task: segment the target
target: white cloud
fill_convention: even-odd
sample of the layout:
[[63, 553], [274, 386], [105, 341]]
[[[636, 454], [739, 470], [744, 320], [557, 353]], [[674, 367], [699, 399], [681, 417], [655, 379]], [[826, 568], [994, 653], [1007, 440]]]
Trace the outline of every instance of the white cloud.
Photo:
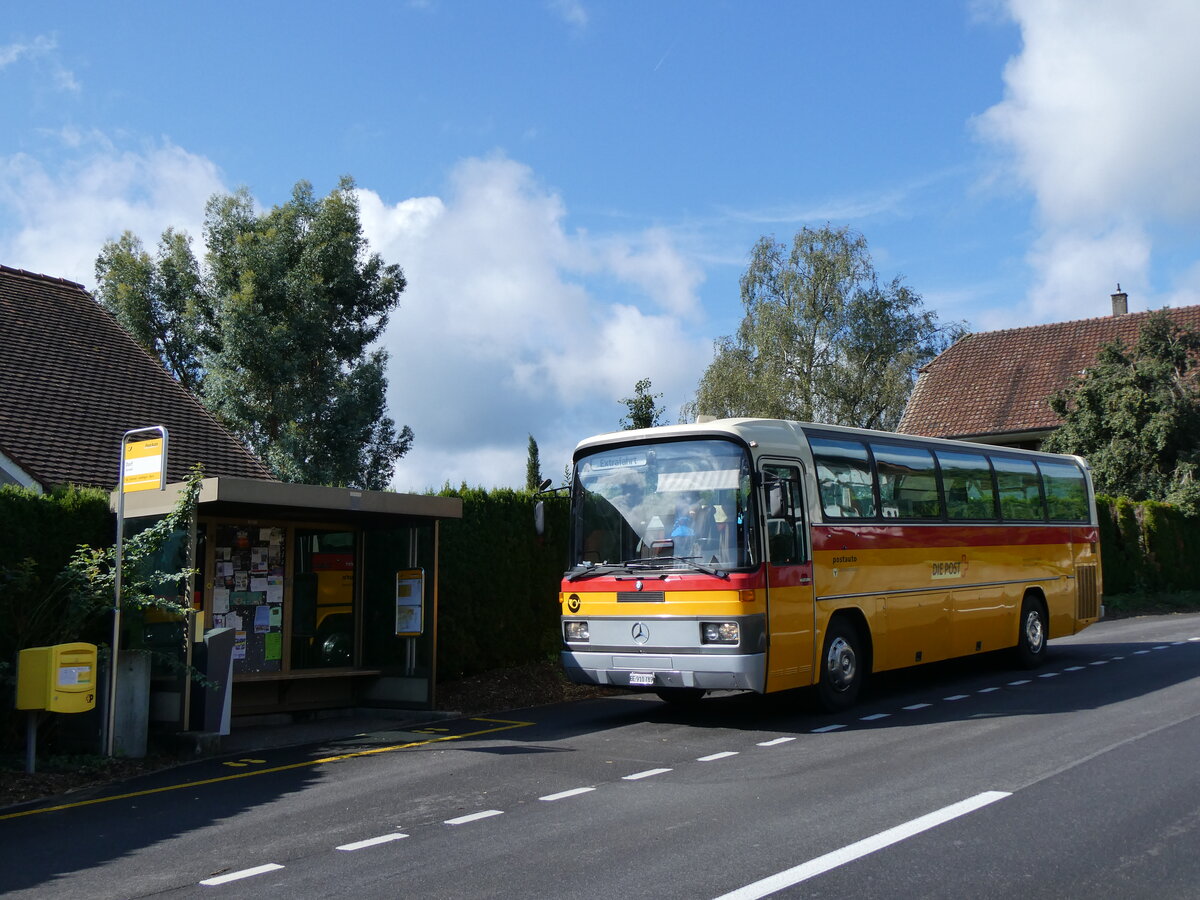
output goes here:
[[28, 42], [18, 42], [0, 46], [0, 70], [24, 60], [32, 61], [40, 68], [48, 69], [51, 83], [61, 91], [76, 93], [80, 91], [80, 86], [73, 73], [62, 65], [57, 56], [57, 40], [49, 36], [41, 35]]
[[0, 260], [8, 265], [90, 284], [94, 283], [94, 261], [103, 243], [130, 229], [149, 247], [154, 247], [166, 226], [186, 230], [199, 242], [205, 201], [214, 193], [226, 190], [217, 167], [210, 161], [167, 142], [137, 150], [120, 150], [101, 134], [71, 133], [61, 135], [61, 144], [71, 152], [55, 169], [25, 153], [0, 158], [0, 208], [6, 208], [9, 227], [0, 226]]
[[1043, 237], [1032, 250], [1031, 259], [1039, 277], [1029, 295], [1036, 321], [1060, 321], [1109, 315], [1111, 311], [1110, 296], [1120, 283], [1125, 292], [1144, 301], [1148, 288], [1148, 270], [1150, 258], [1150, 241], [1143, 231], [1134, 225], [1114, 228], [1104, 233], [1055, 231]]
[[1200, 5], [1190, 0], [1162, 0], [1133, 4], [1120, 0], [1009, 0], [1009, 12], [1022, 30], [1024, 49], [1005, 67], [1005, 99], [982, 115], [977, 123], [982, 134], [1011, 152], [1016, 176], [1035, 193], [1043, 235], [1029, 257], [1037, 275], [1030, 300], [1040, 316], [1091, 309], [1099, 283], [1110, 293], [1116, 282], [1147, 285], [1155, 226], [1194, 226], [1200, 216], [1200, 169], [1193, 158], [1200, 139], [1200, 54], [1195, 53], [1194, 36], [1200, 32]]
[[[401, 489], [419, 491], [448, 482], [490, 486], [523, 484], [528, 433], [538, 439], [544, 475], [558, 479], [576, 441], [589, 434], [616, 429], [625, 410], [620, 402], [641, 378], [650, 377], [671, 422], [711, 356], [711, 340], [696, 295], [703, 275], [662, 230], [602, 236], [568, 232], [564, 200], [537, 182], [531, 169], [503, 157], [465, 160], [454, 168], [446, 197], [414, 197], [389, 205], [369, 189], [358, 190], [363, 228], [374, 250], [404, 267], [409, 285], [392, 317], [385, 343], [391, 355], [389, 409], [395, 421], [414, 427], [415, 447], [400, 463], [394, 483]], [[94, 260], [103, 242], [129, 229], [151, 248], [168, 225], [189, 232], [200, 256], [204, 205], [211, 194], [228, 191], [215, 164], [167, 141], [138, 149], [121, 149], [100, 133], [57, 134], [54, 153], [38, 159], [22, 154], [0, 158], [0, 210], [0, 259], [4, 264], [92, 284]]]
[[[391, 321], [386, 344], [391, 354], [389, 410], [396, 420], [414, 427], [415, 447], [397, 468], [396, 483], [402, 489], [422, 489], [460, 481], [487, 486], [522, 484], [528, 433], [538, 439], [544, 474], [557, 479], [575, 441], [591, 433], [616, 429], [624, 409], [618, 400], [633, 393], [635, 381], [648, 376], [667, 402], [669, 420], [694, 386], [710, 352], [711, 341], [691, 328], [699, 310], [695, 292], [702, 277], [661, 231], [598, 238], [566, 231], [564, 200], [538, 183], [529, 168], [503, 157], [465, 160], [454, 169], [448, 198], [416, 198], [387, 206], [370, 190], [360, 190], [363, 225], [374, 250], [404, 267], [409, 285]], [[614, 285], [621, 301], [604, 298], [598, 285]]]
[[45, 36], [39, 36], [30, 42], [18, 42], [0, 46], [0, 69], [4, 68], [26, 58], [37, 58], [46, 56], [55, 50], [57, 45], [55, 39]]

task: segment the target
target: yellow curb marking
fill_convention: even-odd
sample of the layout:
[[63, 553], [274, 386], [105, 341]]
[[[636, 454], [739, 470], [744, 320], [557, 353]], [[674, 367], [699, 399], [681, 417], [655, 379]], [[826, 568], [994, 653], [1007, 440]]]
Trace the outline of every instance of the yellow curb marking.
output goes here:
[[[500, 726], [456, 735], [446, 735], [408, 743], [375, 748], [263, 769], [234, 773], [187, 783], [166, 786], [123, 794], [0, 815], [0, 821], [38, 814], [145, 796], [169, 791], [193, 788], [243, 778], [280, 772], [424, 746], [435, 743], [474, 737], [535, 725], [537, 723], [530, 722], [484, 718], [474, 718], [469, 721], [492, 723]], [[251, 762], [265, 762], [265, 760], [247, 760]]]

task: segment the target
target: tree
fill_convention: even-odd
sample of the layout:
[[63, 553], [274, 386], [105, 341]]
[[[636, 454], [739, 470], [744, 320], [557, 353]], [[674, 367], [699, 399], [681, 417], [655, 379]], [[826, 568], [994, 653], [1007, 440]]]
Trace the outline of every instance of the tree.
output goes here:
[[1200, 512], [1200, 353], [1200, 334], [1178, 326], [1164, 309], [1150, 314], [1131, 349], [1116, 341], [1101, 348], [1095, 364], [1073, 379], [1071, 386], [1048, 399], [1051, 407], [1064, 423], [1042, 445], [1046, 450], [1079, 454], [1088, 459], [1098, 491], [1137, 500], [1158, 500], [1173, 503], [1192, 513]]
[[635, 392], [633, 397], [623, 398], [620, 402], [624, 404], [628, 411], [628, 416], [622, 419], [620, 423], [623, 430], [628, 430], [652, 427], [663, 424], [661, 418], [665, 410], [656, 406], [656, 401], [662, 397], [661, 393], [651, 395], [651, 379], [644, 378], [635, 383]]
[[526, 489], [535, 492], [539, 490], [543, 480], [540, 468], [539, 451], [536, 441], [530, 433], [528, 447], [526, 477]]
[[169, 228], [162, 234], [156, 258], [152, 258], [135, 235], [127, 231], [116, 241], [105, 243], [96, 262], [97, 296], [123, 326], [145, 347], [160, 358], [168, 372], [191, 392], [198, 393], [203, 377], [200, 353], [206, 334], [212, 332], [211, 321], [203, 321], [212, 309], [203, 296], [199, 268], [186, 235]]
[[700, 380], [694, 401], [684, 407], [685, 418], [705, 414], [721, 416], [764, 416], [889, 430], [897, 424], [916, 380], [917, 370], [964, 334], [962, 323], [941, 326], [935, 313], [925, 309], [922, 298], [897, 278], [880, 285], [863, 236], [845, 227], [802, 228], [789, 247], [765, 236], [754, 245], [747, 270], [740, 281], [744, 316], [736, 335], [719, 338], [715, 358]]
[[407, 452], [414, 436], [406, 425], [398, 430], [386, 411], [386, 351], [374, 348], [406, 284], [401, 268], [367, 252], [352, 179], [345, 177], [327, 197], [316, 199], [308, 182], [298, 182], [289, 202], [258, 214], [246, 189], [209, 199], [205, 217], [206, 264], [202, 271], [185, 236], [168, 229], [153, 260], [131, 233], [105, 245], [96, 262], [99, 299], [139, 341], [163, 360], [164, 366], [284, 480], [379, 489], [387, 485], [395, 462]]

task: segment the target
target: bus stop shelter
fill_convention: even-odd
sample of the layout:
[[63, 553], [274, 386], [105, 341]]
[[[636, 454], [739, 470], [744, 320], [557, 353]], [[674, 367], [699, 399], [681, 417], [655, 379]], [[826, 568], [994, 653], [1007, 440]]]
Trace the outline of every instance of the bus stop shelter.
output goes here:
[[[203, 479], [191, 533], [179, 536], [158, 570], [171, 572], [187, 566], [199, 571], [190, 587], [192, 613], [185, 622], [151, 613], [132, 621], [122, 646], [158, 650], [154, 657], [167, 660], [177, 650], [186, 664], [205, 660], [204, 640], [219, 635], [232, 652], [231, 707], [233, 719], [316, 710], [361, 707], [428, 709], [435, 705], [439, 522], [463, 515], [460, 499], [222, 477]], [[148, 696], [151, 728], [192, 730], [211, 691], [183, 676], [181, 666], [153, 664]], [[162, 491], [131, 492], [125, 499], [126, 534], [156, 520], [174, 508], [184, 487], [180, 482]]]

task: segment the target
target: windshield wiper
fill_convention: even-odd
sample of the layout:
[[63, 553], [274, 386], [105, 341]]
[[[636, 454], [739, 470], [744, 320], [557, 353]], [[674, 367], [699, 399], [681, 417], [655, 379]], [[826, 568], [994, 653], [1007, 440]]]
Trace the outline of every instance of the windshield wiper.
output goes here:
[[565, 580], [572, 582], [611, 573], [615, 571], [630, 571], [628, 564], [603, 563], [582, 563], [582, 567], [572, 571], [565, 576]]
[[667, 568], [674, 564], [681, 564], [703, 573], [728, 580], [729, 576], [724, 570], [712, 568], [695, 561], [695, 557], [660, 556], [634, 559], [625, 561], [624, 565], [630, 569], [658, 569]]

